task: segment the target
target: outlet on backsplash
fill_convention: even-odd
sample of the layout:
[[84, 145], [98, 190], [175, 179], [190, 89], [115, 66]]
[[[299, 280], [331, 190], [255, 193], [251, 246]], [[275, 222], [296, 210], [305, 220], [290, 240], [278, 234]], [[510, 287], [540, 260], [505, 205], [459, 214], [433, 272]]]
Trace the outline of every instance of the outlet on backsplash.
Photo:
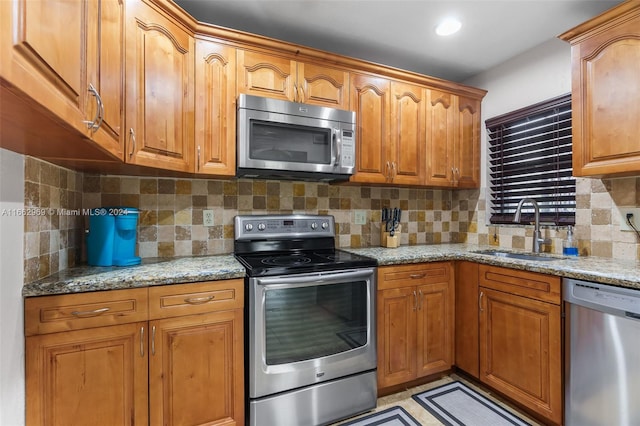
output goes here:
[[203, 210], [203, 225], [206, 226], [214, 226], [214, 214], [213, 210]]
[[357, 225], [365, 225], [367, 216], [365, 210], [355, 210], [354, 213], [354, 223]]
[[640, 208], [630, 207], [619, 207], [620, 215], [620, 231], [635, 231], [630, 224], [631, 223], [636, 229], [640, 229]]

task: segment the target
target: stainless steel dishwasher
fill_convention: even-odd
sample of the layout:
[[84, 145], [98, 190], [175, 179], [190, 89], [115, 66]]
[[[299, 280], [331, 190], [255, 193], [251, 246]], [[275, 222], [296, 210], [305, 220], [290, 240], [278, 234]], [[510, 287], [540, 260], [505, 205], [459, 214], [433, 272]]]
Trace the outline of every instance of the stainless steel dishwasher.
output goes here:
[[569, 303], [566, 326], [565, 411], [565, 426], [611, 425], [624, 426], [640, 425], [640, 291], [565, 278], [563, 282], [564, 300]]

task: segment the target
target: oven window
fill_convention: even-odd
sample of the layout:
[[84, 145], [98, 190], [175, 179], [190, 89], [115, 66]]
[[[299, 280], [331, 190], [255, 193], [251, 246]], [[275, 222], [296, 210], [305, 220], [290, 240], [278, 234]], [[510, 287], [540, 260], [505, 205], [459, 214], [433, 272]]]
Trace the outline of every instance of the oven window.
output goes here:
[[260, 160], [320, 164], [331, 164], [331, 129], [267, 122], [251, 119], [249, 155], [251, 159]]
[[367, 341], [367, 283], [363, 281], [355, 282], [273, 290], [267, 290], [265, 295], [266, 365], [275, 365], [318, 358], [347, 351], [365, 345]]

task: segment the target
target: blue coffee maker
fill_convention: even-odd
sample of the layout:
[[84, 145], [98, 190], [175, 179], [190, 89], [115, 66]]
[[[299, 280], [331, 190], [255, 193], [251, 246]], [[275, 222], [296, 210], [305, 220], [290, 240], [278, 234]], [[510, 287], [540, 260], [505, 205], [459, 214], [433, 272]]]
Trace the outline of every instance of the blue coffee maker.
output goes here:
[[124, 207], [102, 207], [89, 210], [89, 228], [86, 235], [87, 263], [92, 266], [128, 266], [140, 264], [142, 259], [135, 255], [137, 236], [137, 225], [139, 214], [138, 208]]

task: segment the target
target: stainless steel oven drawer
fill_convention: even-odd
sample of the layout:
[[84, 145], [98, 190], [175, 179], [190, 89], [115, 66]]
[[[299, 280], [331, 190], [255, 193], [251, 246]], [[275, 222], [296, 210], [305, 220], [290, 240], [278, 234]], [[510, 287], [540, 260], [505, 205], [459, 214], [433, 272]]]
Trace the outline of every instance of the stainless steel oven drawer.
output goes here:
[[275, 395], [250, 401], [250, 426], [270, 426], [274, 425], [283, 426], [315, 426], [326, 425], [347, 417], [353, 416], [372, 409], [376, 407], [377, 397], [377, 375], [375, 370]]

